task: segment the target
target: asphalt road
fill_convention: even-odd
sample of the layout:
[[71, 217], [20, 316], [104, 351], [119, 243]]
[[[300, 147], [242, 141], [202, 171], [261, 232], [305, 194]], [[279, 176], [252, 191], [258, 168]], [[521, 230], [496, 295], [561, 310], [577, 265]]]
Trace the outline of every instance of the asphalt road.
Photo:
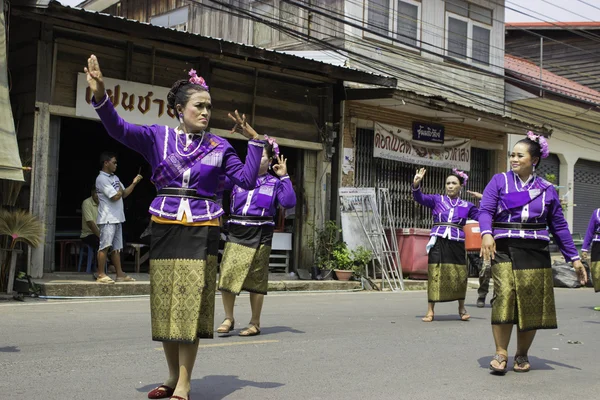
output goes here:
[[[533, 370], [526, 374], [509, 373], [503, 377], [489, 375], [487, 367], [494, 350], [489, 320], [490, 308], [475, 309], [476, 291], [469, 290], [467, 304], [472, 317], [470, 322], [458, 322], [457, 303], [438, 304], [435, 323], [420, 322], [426, 308], [426, 292], [386, 293], [363, 293], [271, 294], [265, 301], [262, 335], [249, 338], [234, 336], [202, 341], [194, 372], [192, 399], [446, 399], [597, 399], [600, 394], [600, 313], [591, 308], [600, 304], [600, 297], [590, 289], [556, 289], [559, 329], [539, 332], [530, 354]], [[166, 368], [160, 343], [150, 341], [149, 298], [80, 301], [30, 301], [26, 303], [0, 302], [0, 399], [55, 400], [61, 399], [94, 400], [145, 399], [146, 392], [166, 379]], [[249, 321], [248, 297], [241, 296], [236, 307], [239, 324]], [[223, 316], [218, 297], [215, 324], [220, 323]]]

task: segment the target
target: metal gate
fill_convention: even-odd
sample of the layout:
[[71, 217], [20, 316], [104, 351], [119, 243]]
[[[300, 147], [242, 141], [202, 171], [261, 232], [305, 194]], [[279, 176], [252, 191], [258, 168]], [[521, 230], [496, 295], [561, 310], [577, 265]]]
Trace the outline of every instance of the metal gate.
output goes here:
[[585, 234], [591, 216], [594, 210], [600, 207], [600, 163], [581, 159], [575, 164], [574, 177], [574, 202], [576, 206], [574, 208], [573, 233], [578, 233]]
[[[418, 165], [373, 157], [374, 135], [374, 129], [357, 129], [356, 144], [355, 186], [360, 187], [388, 188], [390, 196], [392, 213], [394, 217], [396, 226], [400, 228], [430, 228], [432, 223], [431, 211], [413, 201], [411, 185]], [[467, 189], [482, 192], [490, 178], [490, 152], [482, 149], [472, 148], [471, 169], [468, 173], [470, 177]], [[451, 169], [432, 167], [428, 167], [422, 186], [424, 193], [445, 193], [445, 181]], [[463, 198], [478, 204], [470, 195], [463, 193]]]
[[547, 179], [547, 175], [553, 175], [557, 178], [553, 183], [559, 186], [560, 182], [559, 175], [560, 177], [560, 161], [559, 157], [555, 154], [550, 154], [547, 158], [542, 160], [540, 167], [536, 169], [537, 176], [542, 178]]

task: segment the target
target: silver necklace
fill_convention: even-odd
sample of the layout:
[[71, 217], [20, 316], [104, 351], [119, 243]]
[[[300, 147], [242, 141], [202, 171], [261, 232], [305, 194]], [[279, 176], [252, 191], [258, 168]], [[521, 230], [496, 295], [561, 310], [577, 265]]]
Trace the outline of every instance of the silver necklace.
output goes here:
[[458, 203], [459, 205], [460, 198], [457, 197], [456, 201], [453, 205], [452, 200], [449, 196], [447, 196], [450, 204], [453, 207], [457, 207]]

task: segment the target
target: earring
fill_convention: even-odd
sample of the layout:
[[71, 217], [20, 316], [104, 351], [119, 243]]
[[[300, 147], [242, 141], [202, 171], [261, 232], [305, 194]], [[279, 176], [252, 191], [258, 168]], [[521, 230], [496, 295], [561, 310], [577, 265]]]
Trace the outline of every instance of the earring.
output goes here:
[[185, 123], [183, 121], [183, 114], [181, 113], [178, 114], [179, 120], [179, 121], [181, 124]]
[[534, 163], [533, 168], [533, 173], [535, 174], [536, 169], [536, 165]]

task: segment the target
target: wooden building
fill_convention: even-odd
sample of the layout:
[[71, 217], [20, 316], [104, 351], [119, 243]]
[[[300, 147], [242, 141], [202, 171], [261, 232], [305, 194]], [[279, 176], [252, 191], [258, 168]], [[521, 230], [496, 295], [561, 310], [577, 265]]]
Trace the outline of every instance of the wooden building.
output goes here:
[[289, 162], [298, 195], [298, 203], [293, 231], [293, 261], [298, 268], [308, 268], [313, 260], [307, 245], [310, 232], [306, 225], [326, 218], [326, 205], [335, 186], [326, 182], [339, 182], [335, 169], [328, 174], [329, 160], [323, 144], [331, 130], [325, 128], [341, 121], [343, 81], [379, 86], [395, 87], [395, 79], [219, 39], [215, 39], [84, 10], [64, 7], [55, 1], [40, 7], [40, 0], [30, 5], [12, 4], [10, 16], [8, 65], [12, 81], [11, 98], [21, 153], [32, 157], [33, 175], [21, 193], [20, 204], [29, 208], [45, 222], [45, 245], [31, 252], [30, 274], [34, 277], [60, 269], [58, 251], [62, 247], [64, 257], [69, 257], [68, 242], [81, 228], [80, 204], [88, 196], [98, 171], [98, 155], [105, 150], [115, 150], [119, 155], [119, 169], [117, 173], [124, 182], [131, 180], [140, 169], [145, 178], [125, 205], [128, 220], [125, 230], [135, 237], [144, 226], [148, 205], [155, 192], [148, 179], [150, 172], [142, 157], [109, 138], [89, 106], [83, 69], [90, 54], [98, 56], [115, 108], [127, 121], [138, 123], [176, 124], [171, 112], [165, 106], [165, 96], [173, 82], [186, 77], [189, 69], [196, 68], [210, 86], [214, 109], [209, 130], [229, 138], [242, 157], [246, 144], [231, 134], [227, 113], [237, 109], [247, 114], [257, 131], [277, 138]]
[[[426, 191], [443, 192], [443, 183], [451, 167], [457, 166], [468, 169], [472, 178], [470, 189], [481, 191], [493, 173], [505, 170], [508, 133], [523, 134], [530, 128], [539, 128], [524, 122], [520, 115], [506, 116], [504, 104], [504, 2], [492, 0], [317, 0], [293, 3], [282, 0], [236, 1], [220, 6], [209, 0], [192, 1], [88, 0], [80, 4], [84, 8], [210, 36], [219, 37], [350, 67], [369, 72], [392, 76], [397, 79], [397, 87], [383, 90], [348, 84], [342, 122], [342, 157], [335, 159], [332, 168], [341, 186], [390, 187], [397, 227], [428, 227], [431, 222], [427, 210], [413, 203], [409, 185], [417, 165], [431, 165], [425, 158], [408, 161], [396, 154], [375, 151], [376, 129], [383, 127], [410, 135], [415, 124], [443, 127], [449, 147], [461, 142], [468, 153], [468, 162], [456, 163], [451, 161], [429, 168]], [[332, 201], [331, 218], [337, 215], [337, 203]]]

